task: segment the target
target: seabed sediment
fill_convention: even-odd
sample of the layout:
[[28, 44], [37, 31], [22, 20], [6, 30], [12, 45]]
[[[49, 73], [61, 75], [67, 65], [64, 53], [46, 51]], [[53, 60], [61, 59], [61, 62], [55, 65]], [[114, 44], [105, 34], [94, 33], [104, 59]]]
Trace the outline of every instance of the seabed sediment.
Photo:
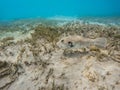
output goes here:
[[[28, 20], [20, 20], [22, 21], [17, 21], [5, 26], [0, 25], [0, 90], [119, 90], [120, 88], [120, 27], [112, 25], [103, 25], [87, 23], [82, 23], [78, 21], [72, 21], [66, 22], [54, 20], [41, 20], [31, 22]], [[97, 38], [104, 38], [106, 44], [102, 47], [92, 44], [86, 45], [90, 43], [85, 39], [94, 40]], [[85, 47], [80, 47], [84, 43], [80, 41], [78, 45], [77, 43], [79, 40], [76, 42], [77, 38], [74, 38], [78, 36], [82, 36], [82, 41], [85, 41]], [[76, 48], [73, 47], [77, 44], [78, 47]], [[65, 41], [68, 36], [70, 38]], [[62, 47], [58, 44], [62, 43]], [[99, 44], [99, 41], [95, 42]]]

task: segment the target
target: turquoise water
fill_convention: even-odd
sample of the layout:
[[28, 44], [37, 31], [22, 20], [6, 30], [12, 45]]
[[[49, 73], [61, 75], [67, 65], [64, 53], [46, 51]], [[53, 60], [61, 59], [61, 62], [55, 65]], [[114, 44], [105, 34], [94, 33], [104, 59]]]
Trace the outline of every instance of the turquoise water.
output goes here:
[[87, 17], [85, 16], [94, 17], [119, 17], [120, 15], [120, 0], [0, 0], [0, 20], [9, 20], [14, 19], [29, 18], [33, 18], [40, 17], [44, 18], [48, 17], [61, 16], [78, 17]]

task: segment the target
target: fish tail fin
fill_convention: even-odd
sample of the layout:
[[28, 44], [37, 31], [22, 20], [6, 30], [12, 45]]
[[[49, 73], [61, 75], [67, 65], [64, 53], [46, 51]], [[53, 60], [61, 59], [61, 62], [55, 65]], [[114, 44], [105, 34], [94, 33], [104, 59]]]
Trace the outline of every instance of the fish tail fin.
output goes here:
[[94, 45], [98, 46], [99, 47], [103, 47], [103, 48], [107, 46], [107, 39], [103, 37], [104, 38], [96, 38], [94, 41]]

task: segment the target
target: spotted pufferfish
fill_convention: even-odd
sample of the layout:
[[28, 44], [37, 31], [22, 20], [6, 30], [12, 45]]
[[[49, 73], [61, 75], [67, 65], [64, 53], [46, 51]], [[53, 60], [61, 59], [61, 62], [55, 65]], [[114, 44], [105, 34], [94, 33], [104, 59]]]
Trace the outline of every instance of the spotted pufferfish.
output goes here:
[[85, 48], [91, 46], [92, 45], [96, 46], [100, 48], [105, 48], [107, 45], [107, 39], [103, 37], [98, 38], [94, 39], [87, 38], [77, 35], [73, 35], [75, 36], [69, 36], [61, 38], [57, 43], [57, 45], [59, 48], [66, 49], [71, 49], [69, 48], [73, 49], [71, 48], [76, 49]]

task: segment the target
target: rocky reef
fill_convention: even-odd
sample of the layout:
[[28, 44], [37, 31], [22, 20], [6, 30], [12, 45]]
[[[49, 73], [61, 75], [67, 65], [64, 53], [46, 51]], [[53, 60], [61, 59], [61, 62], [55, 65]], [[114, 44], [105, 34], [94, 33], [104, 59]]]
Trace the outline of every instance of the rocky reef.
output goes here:
[[[116, 26], [106, 25], [107, 26], [97, 24], [81, 23], [78, 21], [70, 21], [66, 23], [61, 25], [56, 21], [49, 21], [49, 23], [53, 23], [48, 26], [48, 21], [44, 21], [44, 23], [39, 22], [39, 21], [28, 24], [30, 21], [19, 21], [15, 22], [10, 26], [13, 30], [9, 30], [9, 28], [3, 27], [0, 28], [1, 35], [6, 34], [0, 38], [0, 90], [119, 90], [120, 88], [120, 27]], [[59, 45], [65, 41], [67, 37], [66, 45], [70, 48], [64, 48]], [[105, 38], [101, 41], [105, 42], [104, 47], [99, 47], [99, 42], [100, 44], [101, 40], [96, 38]], [[95, 45], [89, 42], [89, 40], [97, 40]], [[78, 36], [82, 37], [82, 41], [76, 40]], [[77, 49], [73, 47], [76, 45]], [[13, 34], [7, 34], [5, 33], [12, 33]], [[1, 30], [6, 30], [4, 32]]]

